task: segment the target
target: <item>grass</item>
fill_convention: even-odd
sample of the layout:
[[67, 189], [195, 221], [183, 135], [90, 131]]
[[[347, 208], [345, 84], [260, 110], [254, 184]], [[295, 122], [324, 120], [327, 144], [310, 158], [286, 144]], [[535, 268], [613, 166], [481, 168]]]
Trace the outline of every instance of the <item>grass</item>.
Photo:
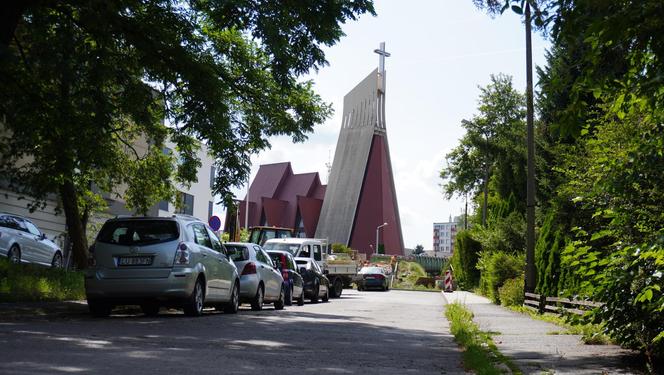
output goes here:
[[516, 312], [526, 314], [533, 318], [558, 325], [565, 329], [561, 331], [553, 331], [548, 333], [552, 335], [562, 335], [566, 334], [573, 335], [580, 335], [583, 342], [589, 345], [606, 345], [614, 343], [609, 336], [603, 333], [603, 326], [596, 324], [572, 324], [562, 316], [550, 313], [539, 314], [532, 309], [522, 306], [509, 306], [508, 308]]
[[79, 300], [85, 298], [84, 281], [84, 276], [82, 272], [66, 271], [62, 269], [52, 269], [36, 265], [22, 264], [18, 265], [12, 264], [5, 258], [0, 258], [0, 302], [25, 302]]
[[416, 285], [417, 280], [421, 277], [427, 277], [427, 273], [421, 265], [415, 262], [399, 261], [396, 274], [393, 282], [392, 289], [422, 291], [440, 291], [440, 289], [423, 285]]
[[499, 352], [491, 337], [492, 333], [481, 331], [477, 325], [472, 321], [473, 316], [472, 312], [462, 305], [458, 303], [447, 304], [445, 314], [450, 323], [450, 328], [455, 340], [463, 348], [463, 364], [466, 370], [470, 370], [479, 375], [490, 375], [508, 373], [509, 370], [512, 374], [522, 374], [518, 367], [514, 364], [506, 357]]

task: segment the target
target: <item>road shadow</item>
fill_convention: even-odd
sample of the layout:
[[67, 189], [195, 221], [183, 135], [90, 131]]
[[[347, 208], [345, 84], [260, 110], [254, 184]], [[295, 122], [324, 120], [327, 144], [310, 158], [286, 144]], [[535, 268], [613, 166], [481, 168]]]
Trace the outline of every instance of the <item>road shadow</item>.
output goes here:
[[114, 314], [110, 319], [81, 318], [76, 320], [46, 321], [17, 321], [17, 325], [7, 326], [0, 325], [0, 340], [3, 344], [3, 360], [0, 364], [0, 374], [62, 373], [69, 372], [104, 374], [137, 374], [165, 372], [170, 374], [189, 373], [193, 369], [200, 374], [290, 373], [319, 374], [335, 373], [348, 374], [459, 374], [460, 358], [459, 350], [450, 337], [440, 332], [399, 328], [395, 326], [380, 326], [338, 315], [291, 309], [273, 311], [268, 306], [266, 311], [256, 312], [244, 308], [237, 314], [227, 314], [207, 310], [202, 318], [189, 318], [180, 313], [166, 313], [156, 317]]

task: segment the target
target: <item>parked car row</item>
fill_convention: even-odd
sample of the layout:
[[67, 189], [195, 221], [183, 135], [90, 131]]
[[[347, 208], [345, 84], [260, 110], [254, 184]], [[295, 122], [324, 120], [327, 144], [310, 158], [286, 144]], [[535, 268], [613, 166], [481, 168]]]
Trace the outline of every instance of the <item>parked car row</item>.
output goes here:
[[301, 306], [306, 298], [315, 303], [320, 299], [327, 303], [329, 296], [329, 281], [317, 263], [308, 259], [294, 258], [290, 253], [281, 251], [266, 251], [258, 245], [249, 243], [222, 243], [210, 228], [202, 221], [186, 215], [175, 215], [171, 217], [132, 217], [111, 219], [105, 223], [90, 250], [89, 266], [85, 278], [85, 286], [90, 312], [96, 316], [108, 316], [116, 305], [139, 305], [146, 315], [156, 315], [162, 306], [183, 308], [186, 315], [199, 316], [207, 305], [228, 313], [237, 313], [240, 303], [249, 303], [253, 311], [261, 310], [264, 304], [272, 304], [277, 311], [296, 301]]

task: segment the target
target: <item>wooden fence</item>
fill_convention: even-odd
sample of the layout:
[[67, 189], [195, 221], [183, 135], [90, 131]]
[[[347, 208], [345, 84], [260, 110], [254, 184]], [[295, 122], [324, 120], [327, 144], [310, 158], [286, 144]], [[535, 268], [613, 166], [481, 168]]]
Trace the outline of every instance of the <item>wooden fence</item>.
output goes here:
[[540, 313], [549, 312], [561, 314], [562, 313], [570, 313], [579, 315], [583, 315], [590, 310], [597, 307], [600, 307], [604, 304], [598, 302], [582, 300], [572, 300], [567, 298], [555, 297], [549, 297], [533, 293], [524, 293], [524, 306], [535, 309]]

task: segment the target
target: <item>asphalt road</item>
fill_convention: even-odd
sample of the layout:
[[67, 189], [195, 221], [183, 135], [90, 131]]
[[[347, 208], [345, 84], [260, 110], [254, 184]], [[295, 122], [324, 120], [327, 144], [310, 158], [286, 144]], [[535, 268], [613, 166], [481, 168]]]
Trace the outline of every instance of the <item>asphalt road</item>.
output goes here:
[[127, 375], [132, 374], [173, 374], [196, 373], [225, 374], [373, 374], [462, 374], [460, 353], [449, 332], [447, 321], [443, 315], [443, 297], [438, 293], [395, 291], [383, 292], [360, 292], [345, 289], [342, 298], [323, 303], [287, 307], [282, 311], [274, 311], [270, 305], [260, 312], [252, 312], [244, 305], [236, 316], [210, 311], [200, 318], [190, 318], [177, 311], [164, 311], [156, 318], [146, 317], [137, 312], [117, 313], [106, 319], [94, 319], [84, 312], [84, 306], [61, 309], [55, 314], [10, 317], [0, 314], [0, 374], [90, 373]]

